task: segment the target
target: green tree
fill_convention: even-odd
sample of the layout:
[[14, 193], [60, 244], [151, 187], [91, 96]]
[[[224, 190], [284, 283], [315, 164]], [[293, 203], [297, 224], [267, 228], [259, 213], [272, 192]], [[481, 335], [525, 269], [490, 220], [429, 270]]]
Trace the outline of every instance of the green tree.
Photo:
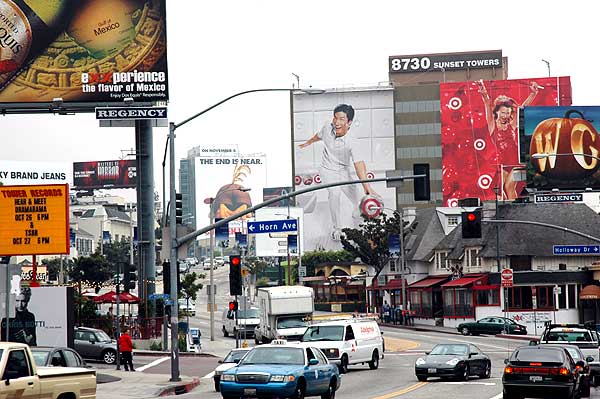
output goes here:
[[[108, 263], [112, 268], [115, 273], [117, 272], [117, 265], [128, 265], [130, 262], [130, 243], [129, 239], [123, 239], [125, 240], [116, 241], [109, 243], [104, 244], [103, 249], [103, 254], [106, 259]], [[121, 273], [124, 273], [124, 270], [121, 270]]]
[[[51, 259], [42, 259], [41, 264], [47, 267], [48, 275], [50, 280], [57, 280], [60, 273], [61, 258], [53, 258]], [[73, 268], [74, 263], [72, 259], [64, 258], [62, 260], [64, 274], [68, 276], [68, 272]], [[59, 281], [60, 284], [64, 283], [64, 281]]]
[[307, 276], [315, 276], [315, 268], [319, 265], [326, 263], [335, 262], [346, 262], [353, 261], [356, 257], [350, 252], [346, 250], [340, 250], [338, 251], [308, 251], [303, 254], [302, 259], [302, 265], [306, 267], [307, 272]]
[[248, 270], [251, 275], [255, 275], [255, 274], [263, 272], [268, 267], [269, 263], [262, 258], [254, 256], [249, 256], [244, 258], [244, 265]]
[[112, 271], [105, 257], [97, 253], [96, 253], [88, 257], [80, 257], [75, 259], [74, 264], [69, 273], [69, 277], [74, 281], [84, 283], [95, 288], [97, 293], [104, 283], [112, 277]]
[[[390, 260], [390, 255], [388, 245], [388, 236], [392, 234], [400, 234], [400, 217], [396, 212], [390, 217], [386, 213], [382, 213], [380, 217], [376, 218], [366, 219], [357, 229], [351, 228], [344, 228], [342, 231], [341, 241], [344, 249], [350, 253], [355, 258], [359, 258], [362, 262], [375, 268], [376, 278]], [[410, 232], [410, 228], [406, 228], [406, 222], [405, 221], [404, 238]], [[413, 224], [411, 230], [417, 225]]]

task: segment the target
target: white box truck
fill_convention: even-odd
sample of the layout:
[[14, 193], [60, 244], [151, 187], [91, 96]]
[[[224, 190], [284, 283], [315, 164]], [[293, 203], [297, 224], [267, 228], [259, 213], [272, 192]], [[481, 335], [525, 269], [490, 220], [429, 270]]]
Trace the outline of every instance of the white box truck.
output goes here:
[[255, 332], [255, 339], [256, 343], [266, 343], [276, 339], [294, 340], [299, 341], [302, 337], [308, 325], [307, 319], [311, 317], [314, 311], [313, 290], [311, 287], [298, 286], [279, 286], [277, 287], [267, 287], [258, 289], [258, 305], [260, 309], [260, 323]]

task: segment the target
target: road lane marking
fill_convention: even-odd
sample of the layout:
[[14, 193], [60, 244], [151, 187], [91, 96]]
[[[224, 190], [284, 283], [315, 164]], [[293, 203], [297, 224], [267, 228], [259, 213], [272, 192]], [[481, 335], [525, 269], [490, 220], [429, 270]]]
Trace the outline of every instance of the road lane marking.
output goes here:
[[211, 372], [203, 377], [201, 378], [204, 379], [212, 379], [215, 373], [213, 370], [212, 372]]
[[143, 371], [147, 369], [155, 366], [165, 361], [170, 359], [170, 357], [164, 357], [157, 359], [146, 365], [139, 367], [137, 367], [137, 371]]
[[387, 394], [380, 396], [375, 397], [370, 399], [389, 399], [397, 397], [413, 391], [424, 386], [428, 384], [427, 382], [420, 382], [415, 384], [401, 390]]
[[469, 382], [465, 381], [456, 381], [452, 382], [446, 381], [442, 381], [439, 383], [449, 385], [478, 385], [491, 386], [495, 386], [496, 384], [497, 383], [489, 382], [481, 382], [473, 381]]
[[502, 399], [503, 395], [502, 393], [499, 394], [489, 399]]

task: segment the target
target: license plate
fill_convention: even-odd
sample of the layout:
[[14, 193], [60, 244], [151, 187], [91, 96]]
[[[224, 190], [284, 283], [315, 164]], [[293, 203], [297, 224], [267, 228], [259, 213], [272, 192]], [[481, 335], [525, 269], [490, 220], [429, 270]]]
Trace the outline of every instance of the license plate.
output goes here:
[[428, 373], [433, 373], [431, 374], [437, 373], [437, 369], [435, 368], [428, 368]]
[[534, 382], [538, 382], [543, 380], [542, 376], [531, 376], [529, 377], [530, 381]]
[[244, 395], [256, 396], [256, 389], [252, 389], [246, 388], [244, 390]]

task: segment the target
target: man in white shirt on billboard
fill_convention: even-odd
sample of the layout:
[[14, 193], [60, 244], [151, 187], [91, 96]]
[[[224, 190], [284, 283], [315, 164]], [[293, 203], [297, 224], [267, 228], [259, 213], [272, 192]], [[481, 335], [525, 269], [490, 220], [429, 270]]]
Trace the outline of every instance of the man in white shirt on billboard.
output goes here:
[[[300, 150], [318, 141], [323, 141], [324, 146], [320, 168], [320, 176], [323, 184], [337, 182], [359, 179], [367, 179], [366, 165], [364, 161], [355, 159], [355, 155], [358, 154], [356, 147], [357, 143], [348, 135], [354, 116], [355, 111], [351, 105], [342, 104], [335, 106], [332, 122], [328, 122], [313, 136], [305, 142], [299, 145]], [[328, 188], [328, 200], [332, 222], [332, 236], [333, 240], [339, 240], [342, 228], [341, 223], [341, 212], [343, 208], [340, 203], [342, 192], [350, 201], [354, 210], [352, 216], [356, 221], [359, 217], [359, 210], [361, 195], [357, 184], [350, 184], [336, 187]], [[368, 183], [362, 183], [363, 190], [365, 195], [377, 195]]]

